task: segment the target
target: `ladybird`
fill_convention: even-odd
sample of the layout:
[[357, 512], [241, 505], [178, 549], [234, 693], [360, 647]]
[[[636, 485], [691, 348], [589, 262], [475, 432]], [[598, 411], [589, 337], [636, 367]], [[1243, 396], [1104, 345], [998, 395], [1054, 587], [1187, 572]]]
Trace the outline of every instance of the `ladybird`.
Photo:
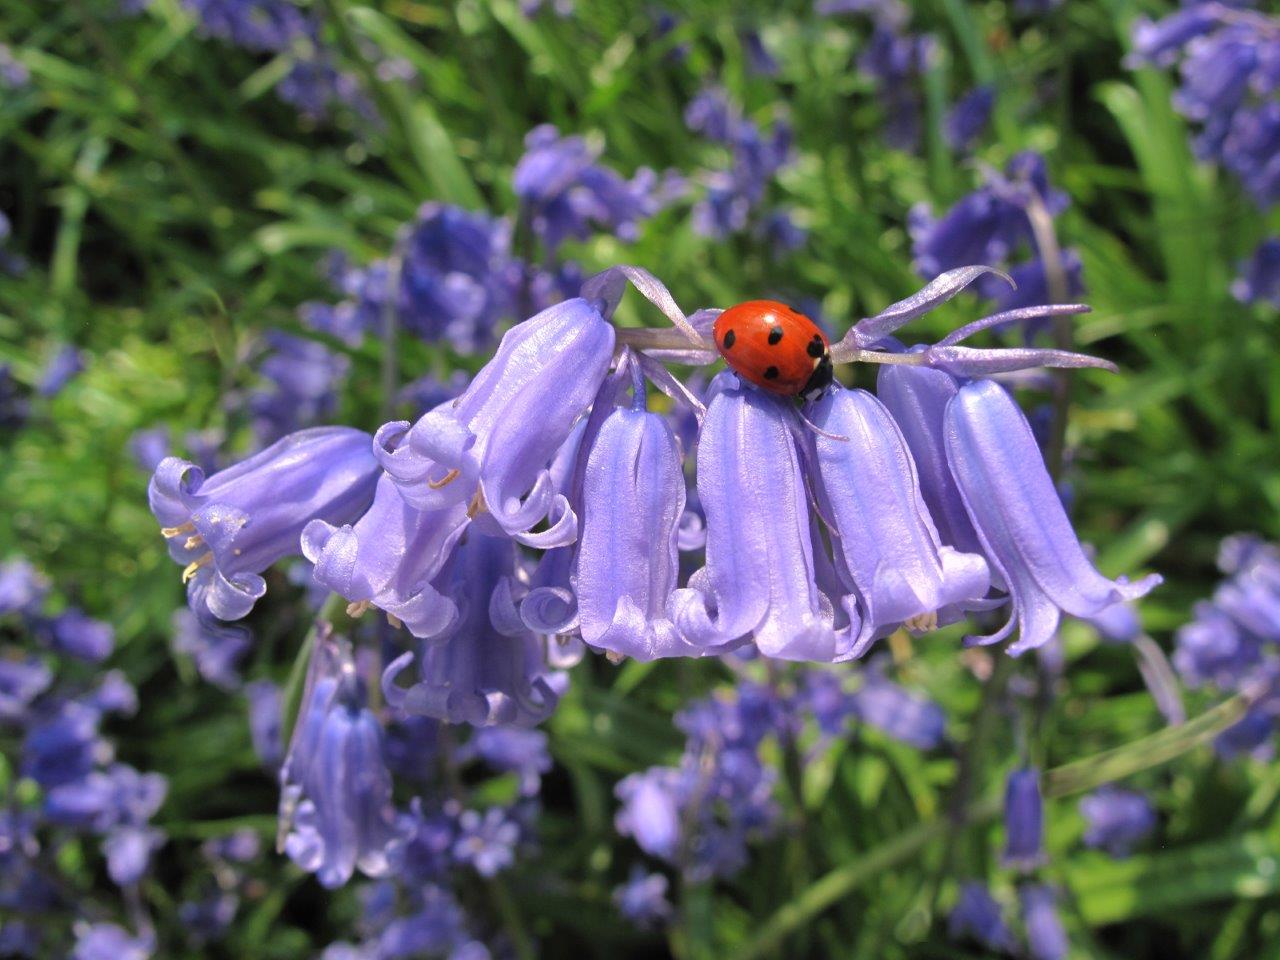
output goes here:
[[785, 304], [767, 300], [754, 300], [738, 304], [724, 311], [715, 321], [713, 334], [717, 350], [731, 369], [744, 379], [769, 392], [780, 395], [813, 399], [833, 382], [833, 368], [828, 338], [812, 320]]

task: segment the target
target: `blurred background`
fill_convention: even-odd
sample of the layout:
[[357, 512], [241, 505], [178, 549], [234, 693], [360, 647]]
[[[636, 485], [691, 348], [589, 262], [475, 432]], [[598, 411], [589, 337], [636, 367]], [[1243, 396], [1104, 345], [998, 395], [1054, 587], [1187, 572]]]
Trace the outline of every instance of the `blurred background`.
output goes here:
[[[1241, 533], [1280, 539], [1280, 239], [1280, 19], [1269, 5], [1081, 0], [767, 3], [427, 0], [0, 0], [0, 789], [0, 955], [83, 958], [676, 956], [1237, 958], [1280, 955], [1280, 768], [1270, 762], [1275, 711], [1231, 697], [1252, 677], [1268, 676], [1280, 630], [1280, 558]], [[393, 878], [325, 889], [275, 849], [282, 712], [295, 702], [300, 648], [320, 602], [301, 560], [272, 570], [269, 594], [236, 630], [196, 624], [145, 499], [149, 473], [170, 452], [215, 471], [305, 425], [343, 422], [369, 431], [455, 395], [510, 324], [577, 291], [582, 279], [619, 262], [651, 269], [687, 311], [767, 296], [793, 303], [835, 335], [955, 265], [998, 265], [1020, 280], [1017, 293], [982, 285], [917, 323], [923, 340], [1006, 306], [1070, 299], [1091, 305], [1064, 336], [1122, 369], [1073, 374], [1068, 431], [1049, 450], [1077, 528], [1106, 574], [1158, 570], [1166, 580], [1119, 629], [1070, 621], [1047, 654], [1017, 661], [961, 646], [962, 627], [886, 644], [871, 663], [823, 672], [719, 660], [613, 664], [591, 654], [570, 669], [567, 693], [540, 731], [488, 735], [427, 723], [387, 733], [398, 798], [445, 808], [442, 846]], [[1025, 826], [1000, 800], [1019, 757], [1044, 774], [1044, 849], [1025, 864], [1004, 854]], [[635, 297], [620, 308], [625, 323], [654, 322]], [[1242, 624], [1231, 599], [1244, 590], [1256, 619]], [[1027, 383], [1033, 422], [1045, 384]]]

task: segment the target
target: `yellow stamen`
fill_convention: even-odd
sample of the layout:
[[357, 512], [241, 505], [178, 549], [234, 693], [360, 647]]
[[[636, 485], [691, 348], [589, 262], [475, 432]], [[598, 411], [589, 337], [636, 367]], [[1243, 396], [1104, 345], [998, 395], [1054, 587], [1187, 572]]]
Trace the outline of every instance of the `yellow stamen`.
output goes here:
[[459, 477], [461, 472], [460, 469], [454, 468], [447, 472], [444, 477], [438, 480], [428, 480], [427, 484], [430, 489], [436, 490], [441, 489], [449, 484]]
[[894, 664], [900, 665], [909, 661], [913, 655], [913, 647], [908, 629], [900, 629], [893, 632], [887, 639]]
[[347, 616], [353, 619], [358, 619], [370, 608], [371, 604], [369, 600], [363, 600], [357, 602], [349, 603], [346, 609]]
[[487, 511], [487, 506], [482, 489], [478, 488], [467, 510], [467, 515], [469, 519], [474, 519], [478, 514]]
[[625, 659], [625, 655], [616, 651], [608, 651], [606, 654], [606, 658], [613, 664], [619, 664]]
[[925, 614], [922, 614], [904, 621], [905, 626], [913, 632], [920, 633], [928, 632], [936, 629], [938, 625], [937, 611], [931, 611]]
[[191, 533], [195, 529], [193, 522], [189, 521], [179, 526], [173, 527], [164, 527], [161, 531], [162, 535], [167, 538], [173, 538], [185, 534]]
[[184, 568], [182, 576], [182, 583], [186, 583], [195, 576], [199, 569], [210, 564], [214, 558], [212, 552], [207, 552]]
[[395, 629], [399, 629], [403, 626], [403, 622], [397, 617], [387, 612], [386, 616], [388, 623]]
[[184, 548], [189, 550], [198, 548], [204, 544], [203, 538], [199, 534], [195, 534], [187, 539], [184, 544]]

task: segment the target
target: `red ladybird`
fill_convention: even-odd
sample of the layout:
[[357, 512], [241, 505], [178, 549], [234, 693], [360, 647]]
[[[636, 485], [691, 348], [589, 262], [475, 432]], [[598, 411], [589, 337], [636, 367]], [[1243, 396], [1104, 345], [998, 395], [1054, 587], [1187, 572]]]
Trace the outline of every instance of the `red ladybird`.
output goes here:
[[722, 312], [714, 323], [714, 340], [718, 351], [731, 369], [744, 379], [771, 393], [813, 399], [833, 382], [833, 369], [828, 338], [812, 320], [780, 302], [764, 300], [754, 300], [738, 304]]

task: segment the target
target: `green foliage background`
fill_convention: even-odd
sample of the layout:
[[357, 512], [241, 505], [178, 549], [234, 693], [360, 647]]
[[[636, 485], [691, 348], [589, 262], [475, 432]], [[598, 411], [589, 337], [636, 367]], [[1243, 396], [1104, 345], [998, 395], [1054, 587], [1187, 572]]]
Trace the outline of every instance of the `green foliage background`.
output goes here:
[[[185, 953], [171, 908], [201, 880], [193, 842], [245, 823], [273, 833], [275, 792], [250, 750], [242, 700], [204, 685], [169, 650], [170, 617], [183, 593], [145, 504], [145, 480], [126, 448], [139, 427], [222, 428], [243, 439], [245, 423], [219, 399], [254, 382], [248, 347], [264, 328], [298, 329], [296, 305], [330, 295], [315, 263], [334, 247], [362, 262], [386, 254], [398, 229], [426, 199], [514, 214], [510, 177], [526, 132], [539, 121], [604, 140], [604, 161], [618, 169], [715, 166], [725, 158], [684, 130], [682, 107], [706, 80], [718, 79], [762, 122], [785, 110], [795, 128], [798, 160], [781, 175], [777, 193], [811, 230], [803, 250], [781, 257], [750, 238], [718, 243], [692, 233], [686, 203], [659, 214], [630, 246], [602, 236], [571, 250], [588, 271], [625, 261], [653, 269], [687, 309], [778, 291], [815, 298], [840, 326], [914, 290], [905, 211], [921, 199], [941, 210], [978, 183], [979, 172], [947, 151], [936, 130], [946, 105], [975, 82], [996, 83], [1000, 101], [980, 160], [999, 166], [1018, 149], [1040, 149], [1073, 202], [1058, 232], [1081, 252], [1092, 312], [1076, 324], [1077, 345], [1119, 362], [1122, 375], [1078, 374], [1070, 425], [1077, 524], [1107, 573], [1156, 568], [1168, 582], [1141, 607], [1146, 629], [1163, 644], [1217, 579], [1213, 561], [1219, 538], [1243, 530], [1280, 538], [1280, 371], [1276, 312], [1237, 304], [1226, 291], [1237, 264], [1270, 228], [1231, 180], [1193, 162], [1183, 121], [1170, 109], [1171, 76], [1121, 66], [1131, 19], [1166, 7], [1118, 0], [1074, 0], [1041, 19], [1017, 17], [1006, 3], [933, 0], [912, 4], [913, 28], [933, 31], [944, 53], [926, 81], [927, 135], [920, 157], [885, 148], [874, 87], [851, 67], [866, 26], [817, 18], [806, 4], [673, 3], [683, 20], [668, 38], [654, 40], [645, 4], [579, 1], [574, 17], [523, 17], [513, 0], [318, 0], [330, 37], [364, 72], [387, 124], [381, 131], [306, 123], [269, 91], [281, 65], [199, 36], [177, 0], [156, 0], [144, 16], [121, 18], [108, 0], [0, 0], [0, 32], [32, 74], [31, 88], [0, 99], [0, 200], [32, 269], [0, 280], [0, 357], [29, 385], [58, 342], [88, 350], [88, 370], [51, 402], [35, 401], [30, 425], [0, 442], [0, 557], [22, 552], [53, 576], [58, 596], [114, 623], [116, 660], [141, 687], [140, 715], [113, 728], [122, 758], [171, 778], [161, 823], [173, 837], [145, 894], [158, 913], [166, 956], [306, 957], [348, 930], [357, 906], [349, 893], [329, 897], [291, 866], [268, 861], [226, 944]], [[669, 719], [682, 702], [728, 678], [716, 662], [622, 666], [587, 660], [548, 727], [558, 768], [547, 785], [543, 851], [509, 878], [510, 898], [547, 955], [728, 957], [773, 946], [776, 956], [962, 957], [933, 910], [953, 898], [955, 878], [993, 872], [1001, 830], [989, 816], [962, 831], [929, 832], [914, 850], [901, 845], [943, 815], [961, 748], [924, 756], [867, 730], [803, 776], [799, 794], [785, 797], [790, 824], [734, 883], [680, 890], [683, 921], [668, 940], [628, 928], [611, 910], [608, 893], [640, 855], [612, 832], [613, 782], [631, 770], [675, 759], [682, 744]], [[1242, 958], [1280, 955], [1280, 767], [1254, 762], [1221, 763], [1203, 746], [1134, 777], [1161, 809], [1160, 841], [1123, 863], [1083, 849], [1074, 801], [1051, 803], [1049, 879], [1069, 890], [1065, 917], [1078, 957]], [[1162, 728], [1129, 655], [1070, 625], [1066, 682], [1037, 728], [1033, 752], [1048, 768], [1133, 742]], [[996, 790], [1014, 754], [1009, 717], [980, 717], [980, 687], [960, 657], [956, 629], [922, 639], [900, 673], [947, 707], [951, 740], [972, 750], [978, 798]], [[284, 677], [307, 625], [282, 576], [258, 612], [251, 675]], [[339, 419], [369, 430], [381, 423], [377, 343], [350, 351], [354, 366]], [[758, 23], [782, 67], [775, 79], [749, 74], [735, 26]], [[473, 363], [405, 337], [399, 348], [401, 377]], [[414, 84], [379, 84], [357, 51], [368, 42], [413, 63]], [[68, 850], [66, 867], [85, 889], [110, 887], [94, 851]], [[965, 297], [920, 324], [936, 333], [979, 314]], [[667, 56], [678, 43], [691, 45], [683, 66]], [[1192, 696], [1193, 716], [1212, 699]]]

